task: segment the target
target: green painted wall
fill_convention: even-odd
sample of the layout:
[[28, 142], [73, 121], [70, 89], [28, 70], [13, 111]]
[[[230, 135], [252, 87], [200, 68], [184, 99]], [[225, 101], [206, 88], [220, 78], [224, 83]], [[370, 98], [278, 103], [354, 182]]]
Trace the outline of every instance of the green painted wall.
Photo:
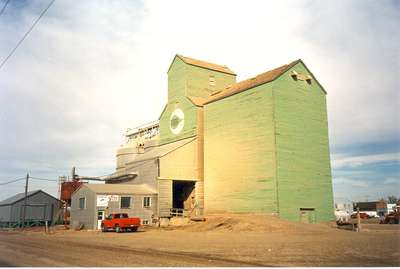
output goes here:
[[[219, 211], [238, 212], [278, 213], [282, 218], [300, 222], [300, 208], [315, 208], [312, 218], [307, 215], [301, 219], [314, 219], [318, 222], [334, 219], [326, 103], [325, 94], [316, 81], [312, 80], [311, 85], [302, 80], [294, 81], [290, 75], [291, 69], [303, 75], [310, 74], [300, 61], [298, 64], [274, 81], [206, 105], [204, 109], [204, 182], [205, 208], [207, 212]], [[235, 82], [235, 76], [209, 70], [186, 64], [176, 56], [168, 74], [168, 103], [160, 118], [160, 139], [162, 144], [197, 135], [197, 107], [186, 96], [206, 97], [213, 89], [208, 82], [211, 74], [215, 79], [215, 89], [221, 89]], [[170, 131], [170, 115], [177, 108], [182, 109], [185, 115], [185, 124], [183, 130], [177, 136]]]
[[186, 85], [187, 69], [186, 71], [187, 64], [182, 61], [179, 57], [175, 57], [168, 72], [168, 102], [171, 102], [183, 96], [185, 96], [186, 90]]
[[[205, 113], [204, 150], [205, 174], [205, 207], [207, 212], [218, 211], [241, 212], [260, 212], [271, 213], [278, 212], [281, 218], [296, 221], [309, 220], [319, 222], [334, 219], [333, 210], [333, 202], [325, 93], [314, 79], [310, 85], [302, 80], [292, 80], [290, 70], [274, 81], [206, 105], [204, 109]], [[309, 74], [302, 62], [291, 68], [304, 75]], [[315, 208], [315, 212], [300, 218], [300, 208]]]
[[277, 164], [278, 196], [279, 213], [282, 218], [296, 221], [300, 220], [300, 213], [299, 208], [315, 208], [315, 217], [317, 222], [330, 220], [334, 219], [333, 210], [333, 197], [331, 175], [327, 117], [325, 93], [314, 79], [310, 85], [302, 80], [295, 81], [290, 75], [290, 71], [294, 69], [297, 73], [311, 75], [301, 62], [273, 82], [274, 107], [276, 136]]
[[[160, 118], [160, 140], [161, 144], [167, 143], [196, 135], [196, 131], [197, 117], [196, 113], [197, 107], [185, 96], [191, 96], [207, 98], [211, 92], [216, 90], [218, 88], [224, 88], [229, 85], [235, 83], [235, 76], [187, 64], [178, 57], [175, 57], [168, 72], [168, 103]], [[170, 118], [171, 114], [176, 108], [180, 108], [184, 113], [184, 129], [177, 135], [171, 132], [170, 127]], [[209, 80], [209, 76], [213, 76], [215, 80], [215, 86], [210, 85]]]
[[[186, 95], [191, 96], [207, 98], [211, 93], [221, 89], [225, 89], [229, 85], [233, 85], [236, 81], [236, 76], [207, 69], [188, 65], [187, 72], [187, 88]], [[214, 77], [215, 85], [210, 84], [210, 76]]]
[[[193, 105], [193, 103], [184, 96], [176, 98], [168, 103], [160, 118], [160, 143], [163, 144], [168, 143], [196, 135], [197, 115], [196, 111], [197, 107]], [[170, 129], [170, 120], [171, 114], [176, 108], [180, 108], [184, 113], [184, 126], [182, 130], [178, 135], [174, 134]]]
[[271, 85], [265, 84], [260, 86], [207, 105], [204, 109], [204, 180], [205, 208], [206, 212], [220, 211], [239, 212], [277, 212], [276, 200], [275, 159], [275, 151], [273, 125], [273, 106]]

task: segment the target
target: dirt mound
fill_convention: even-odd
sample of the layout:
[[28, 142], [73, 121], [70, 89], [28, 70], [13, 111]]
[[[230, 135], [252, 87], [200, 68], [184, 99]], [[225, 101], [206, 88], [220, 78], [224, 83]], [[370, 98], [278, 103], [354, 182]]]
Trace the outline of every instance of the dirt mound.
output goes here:
[[332, 224], [307, 224], [282, 220], [275, 216], [251, 214], [215, 214], [213, 215], [208, 215], [205, 222], [194, 222], [192, 221], [188, 224], [180, 227], [180, 229], [191, 231], [254, 231], [277, 232], [293, 233], [310, 232], [317, 232], [332, 231]]

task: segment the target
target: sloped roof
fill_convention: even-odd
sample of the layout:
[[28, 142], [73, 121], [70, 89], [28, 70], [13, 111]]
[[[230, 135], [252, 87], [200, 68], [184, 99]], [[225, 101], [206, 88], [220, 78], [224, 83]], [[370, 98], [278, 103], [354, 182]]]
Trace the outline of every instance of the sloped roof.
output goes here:
[[146, 184], [83, 184], [82, 186], [89, 188], [91, 190], [96, 193], [107, 194], [157, 194], [157, 191], [152, 188]]
[[216, 71], [233, 75], [237, 76], [236, 75], [233, 71], [226, 66], [224, 65], [220, 65], [204, 61], [195, 59], [181, 55], [177, 54], [178, 55], [174, 56], [179, 58], [186, 63], [191, 65], [200, 67]]
[[130, 165], [137, 162], [140, 162], [148, 160], [157, 158], [163, 156], [184, 145], [192, 141], [197, 138], [192, 137], [180, 140], [170, 143], [151, 147], [147, 148], [143, 154], [138, 154], [134, 161], [130, 162], [129, 162], [125, 165]]
[[187, 96], [187, 97], [194, 105], [199, 106], [203, 106], [203, 105], [207, 100], [207, 98], [199, 97], [191, 96]]
[[270, 82], [274, 80], [284, 73], [289, 69], [301, 61], [300, 59], [279, 67], [261, 74], [257, 75], [257, 76], [237, 83], [225, 89], [210, 96], [203, 104], [207, 104], [224, 98], [246, 90], [266, 83]]
[[[25, 195], [25, 193], [23, 192], [21, 193], [19, 193], [0, 202], [0, 206], [9, 205], [11, 205], [24, 199]], [[27, 197], [33, 196], [34, 195], [40, 192], [42, 192], [47, 195], [57, 200], [59, 200], [58, 199], [47, 193], [41, 190], [33, 190], [35, 191], [31, 191], [27, 192]]]

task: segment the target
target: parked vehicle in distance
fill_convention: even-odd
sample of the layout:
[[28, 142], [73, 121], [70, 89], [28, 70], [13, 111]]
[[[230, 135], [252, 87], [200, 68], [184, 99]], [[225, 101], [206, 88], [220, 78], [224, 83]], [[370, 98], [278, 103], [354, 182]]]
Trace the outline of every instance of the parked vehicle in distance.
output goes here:
[[380, 224], [400, 224], [400, 206], [396, 206], [393, 211], [386, 215], [384, 219], [380, 221]]
[[[360, 213], [360, 218], [363, 219], [369, 219], [370, 217], [367, 213], [361, 212]], [[357, 212], [356, 212], [352, 214], [351, 217], [352, 218], [357, 218]]]
[[137, 230], [140, 226], [141, 221], [140, 218], [130, 218], [127, 213], [112, 213], [106, 218], [101, 222], [101, 228], [102, 232], [108, 231], [109, 230], [113, 230], [117, 232], [118, 233], [122, 231], [137, 231]]
[[340, 210], [335, 210], [335, 216], [337, 225], [343, 225], [350, 224], [351, 222], [351, 216], [349, 212]]

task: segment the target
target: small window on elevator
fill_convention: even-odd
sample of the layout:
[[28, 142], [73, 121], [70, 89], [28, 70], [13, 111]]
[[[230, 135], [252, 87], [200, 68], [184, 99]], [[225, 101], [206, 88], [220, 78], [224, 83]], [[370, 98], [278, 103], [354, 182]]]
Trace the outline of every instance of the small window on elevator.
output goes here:
[[210, 75], [209, 78], [209, 85], [211, 86], [215, 86], [215, 77], [212, 75]]

